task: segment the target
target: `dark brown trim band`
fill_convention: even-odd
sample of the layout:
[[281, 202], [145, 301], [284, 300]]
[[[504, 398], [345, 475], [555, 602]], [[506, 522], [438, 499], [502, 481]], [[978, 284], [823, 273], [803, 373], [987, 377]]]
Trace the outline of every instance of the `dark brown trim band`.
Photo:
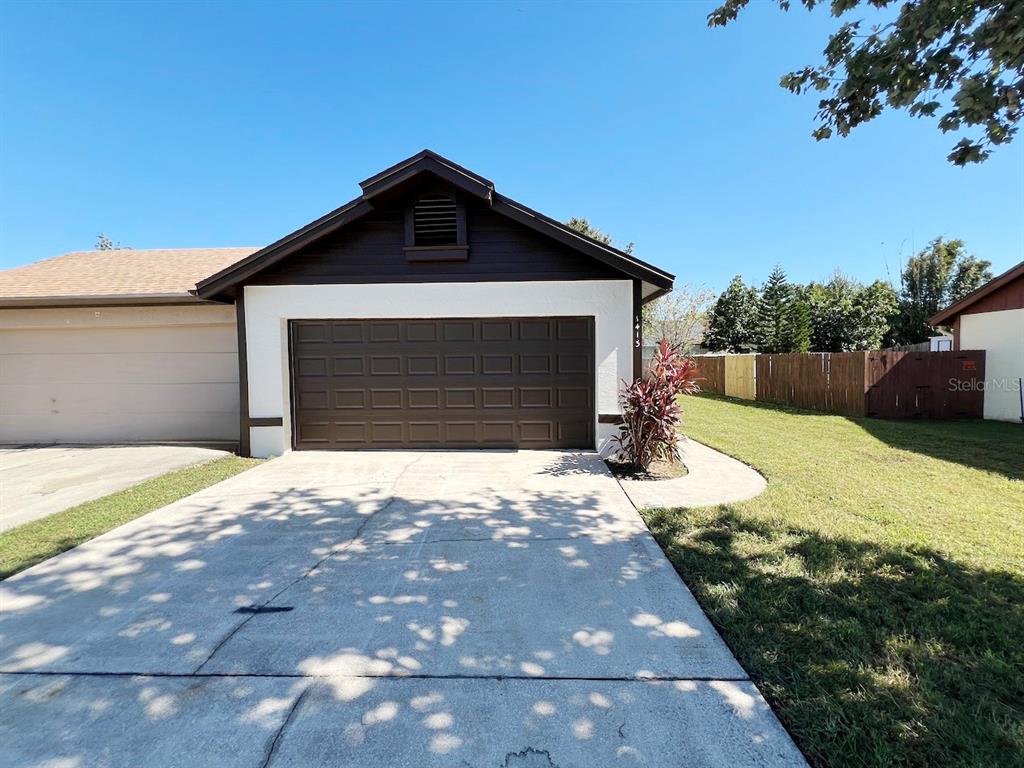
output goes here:
[[621, 414], [599, 414], [598, 419], [598, 423], [603, 424], [619, 424], [623, 423], [623, 418]]
[[246, 457], [251, 456], [250, 443], [250, 425], [248, 401], [247, 355], [246, 340], [244, 297], [244, 288], [238, 292], [235, 303], [236, 309], [237, 339], [238, 348], [237, 353], [239, 369], [239, 455]]
[[283, 426], [283, 417], [249, 417], [249, 427], [274, 427]]
[[643, 331], [642, 326], [643, 322], [642, 313], [643, 300], [642, 293], [642, 280], [633, 280], [633, 298], [632, 302], [633, 320], [632, 359], [634, 381], [639, 380], [643, 374]]

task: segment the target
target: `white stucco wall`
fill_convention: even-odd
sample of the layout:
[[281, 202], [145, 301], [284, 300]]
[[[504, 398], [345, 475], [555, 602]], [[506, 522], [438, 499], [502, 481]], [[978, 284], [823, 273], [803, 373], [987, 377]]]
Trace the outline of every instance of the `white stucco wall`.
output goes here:
[[[597, 413], [619, 413], [618, 396], [620, 381], [632, 376], [632, 286], [629, 280], [578, 281], [281, 286], [253, 286], [245, 288], [245, 314], [250, 418], [282, 417], [283, 427], [255, 427], [250, 431], [252, 455], [264, 457], [286, 452], [291, 446], [288, 362], [288, 319], [340, 319], [532, 316], [591, 316], [595, 317], [596, 389]], [[604, 448], [616, 427], [595, 423], [598, 448]]]
[[1020, 392], [1020, 380], [1024, 375], [1024, 309], [1009, 310], [960, 315], [960, 348], [966, 350], [986, 350], [985, 374], [984, 419], [1019, 421], [1021, 415]]

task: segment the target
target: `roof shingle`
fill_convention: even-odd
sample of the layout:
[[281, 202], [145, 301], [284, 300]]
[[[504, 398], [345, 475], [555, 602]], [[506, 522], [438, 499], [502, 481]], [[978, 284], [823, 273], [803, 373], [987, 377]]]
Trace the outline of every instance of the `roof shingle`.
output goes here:
[[0, 299], [127, 297], [189, 295], [199, 281], [256, 252], [258, 248], [229, 248], [160, 249], [152, 250], [121, 249], [74, 252], [0, 272]]

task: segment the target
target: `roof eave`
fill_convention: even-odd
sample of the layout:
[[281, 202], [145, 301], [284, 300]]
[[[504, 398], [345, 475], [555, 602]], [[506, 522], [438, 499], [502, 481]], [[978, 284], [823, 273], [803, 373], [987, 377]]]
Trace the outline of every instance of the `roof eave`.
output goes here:
[[198, 283], [196, 293], [203, 299], [222, 296], [240, 282], [269, 267], [312, 242], [362, 217], [374, 209], [373, 199], [424, 172], [431, 173], [484, 200], [493, 210], [590, 256], [622, 272], [629, 277], [651, 284], [659, 291], [666, 292], [674, 286], [674, 276], [626, 253], [584, 235], [522, 204], [495, 192], [492, 182], [428, 150], [417, 154], [360, 183], [363, 194], [328, 214]]
[[374, 208], [360, 197], [350, 201], [339, 208], [247, 257], [204, 279], [197, 283], [196, 292], [200, 298], [210, 298], [215, 296], [255, 273], [263, 270], [315, 240], [365, 215]]
[[216, 304], [221, 302], [202, 298], [191, 292], [172, 292], [170, 293], [123, 294], [64, 295], [42, 296], [0, 297], [0, 309], [58, 308], [65, 307], [179, 305]]
[[361, 183], [362, 199], [369, 201], [423, 173], [431, 173], [466, 193], [489, 202], [494, 192], [493, 183], [453, 163], [433, 154], [421, 154]]
[[929, 326], [946, 325], [954, 318], [979, 300], [989, 295], [1016, 278], [1024, 276], [1024, 260], [1002, 274], [994, 278], [963, 298], [929, 318], [927, 322]]
[[583, 252], [625, 273], [631, 277], [645, 281], [661, 289], [671, 290], [674, 284], [675, 276], [622, 251], [593, 239], [524, 205], [502, 195], [496, 193], [492, 209], [537, 231], [552, 237], [560, 242]]

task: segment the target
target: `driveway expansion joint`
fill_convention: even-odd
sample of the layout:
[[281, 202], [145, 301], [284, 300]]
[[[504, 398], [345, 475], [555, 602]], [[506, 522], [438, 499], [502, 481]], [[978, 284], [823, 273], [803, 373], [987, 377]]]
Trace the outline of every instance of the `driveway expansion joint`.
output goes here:
[[242, 679], [251, 678], [262, 679], [329, 680], [352, 679], [375, 680], [458, 680], [576, 682], [751, 682], [748, 676], [662, 676], [654, 675], [632, 676], [567, 675], [562, 676], [501, 674], [485, 675], [457, 674], [321, 674], [238, 672], [201, 672], [179, 673], [125, 671], [36, 671], [22, 670], [8, 671], [0, 670], [0, 676], [90, 677], [175, 679]]

